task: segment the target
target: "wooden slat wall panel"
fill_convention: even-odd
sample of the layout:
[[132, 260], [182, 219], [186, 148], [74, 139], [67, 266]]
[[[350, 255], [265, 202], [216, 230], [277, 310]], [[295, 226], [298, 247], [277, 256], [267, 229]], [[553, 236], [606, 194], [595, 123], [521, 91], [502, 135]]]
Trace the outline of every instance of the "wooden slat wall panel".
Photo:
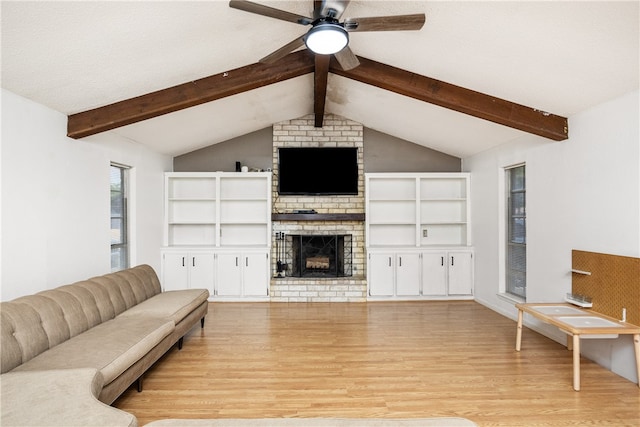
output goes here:
[[572, 250], [572, 269], [590, 272], [591, 275], [572, 273], [572, 293], [586, 295], [592, 298], [593, 305], [592, 310], [619, 319], [622, 315], [622, 309], [627, 308], [627, 322], [636, 325], [640, 325], [640, 258], [629, 257], [582, 251]]

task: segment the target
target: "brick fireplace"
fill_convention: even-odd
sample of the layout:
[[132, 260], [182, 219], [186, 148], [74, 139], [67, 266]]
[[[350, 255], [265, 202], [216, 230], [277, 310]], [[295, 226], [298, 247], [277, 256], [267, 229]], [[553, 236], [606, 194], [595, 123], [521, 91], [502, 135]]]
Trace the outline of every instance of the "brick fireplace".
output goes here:
[[[342, 302], [366, 300], [366, 279], [364, 229], [364, 193], [363, 126], [359, 123], [334, 115], [325, 115], [323, 128], [315, 128], [313, 114], [296, 119], [273, 124], [273, 209], [272, 276], [270, 288], [271, 301], [284, 302]], [[358, 194], [341, 196], [286, 196], [278, 194], [278, 150], [282, 147], [358, 147]], [[293, 250], [293, 235], [307, 241], [312, 234], [324, 241], [329, 241], [331, 237], [342, 236], [342, 245], [346, 235], [349, 242], [350, 274], [322, 274], [318, 271], [299, 277], [291, 277], [293, 257], [285, 258], [282, 252], [283, 245], [289, 245], [289, 249]], [[330, 256], [319, 254], [311, 262], [318, 270], [327, 263], [331, 264]], [[287, 269], [277, 278], [278, 261], [287, 265]], [[314, 210], [316, 214], [292, 214], [297, 210]], [[305, 262], [303, 269], [310, 265]]]

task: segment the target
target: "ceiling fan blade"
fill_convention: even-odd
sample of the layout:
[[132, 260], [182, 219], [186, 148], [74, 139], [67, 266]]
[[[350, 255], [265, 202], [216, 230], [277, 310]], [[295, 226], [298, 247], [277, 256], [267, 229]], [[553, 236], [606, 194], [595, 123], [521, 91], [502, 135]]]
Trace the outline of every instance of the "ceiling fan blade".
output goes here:
[[342, 15], [350, 2], [350, 0], [323, 0], [319, 1], [314, 1], [314, 18], [319, 19], [317, 18], [331, 16], [332, 18], [339, 19]]
[[230, 7], [248, 12], [278, 19], [303, 25], [307, 25], [313, 22], [313, 19], [300, 15], [274, 8], [249, 1], [243, 0], [232, 0], [228, 3]]
[[409, 15], [387, 16], [359, 18], [349, 18], [344, 21], [344, 27], [348, 32], [367, 31], [393, 31], [414, 30], [418, 30], [422, 28], [425, 22], [425, 14], [413, 14]]
[[343, 70], [347, 71], [357, 67], [360, 63], [355, 55], [347, 45], [345, 48], [335, 54], [333, 54]]
[[263, 58], [258, 62], [263, 63], [273, 63], [287, 55], [291, 52], [303, 46], [304, 46], [304, 36], [300, 36], [282, 47]]

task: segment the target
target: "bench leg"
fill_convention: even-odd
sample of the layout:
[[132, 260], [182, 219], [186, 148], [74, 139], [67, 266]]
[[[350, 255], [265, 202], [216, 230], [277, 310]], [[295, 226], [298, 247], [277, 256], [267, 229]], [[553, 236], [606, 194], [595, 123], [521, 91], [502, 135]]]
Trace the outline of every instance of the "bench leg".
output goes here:
[[640, 386], [640, 334], [634, 334], [633, 337], [635, 353], [636, 367], [636, 371], [639, 379], [638, 384], [639, 388]]
[[181, 337], [178, 341], [178, 349], [181, 350], [183, 346], [183, 341], [184, 337]]
[[204, 328], [205, 320], [205, 318], [203, 317], [200, 322], [201, 324], [201, 328]]
[[520, 351], [521, 349], [522, 336], [523, 318], [523, 311], [519, 309], [518, 314], [517, 326], [516, 343], [516, 351]]
[[576, 391], [580, 391], [580, 335], [573, 335], [573, 369], [573, 389]]
[[136, 380], [136, 384], [137, 390], [138, 392], [142, 392], [143, 388], [143, 377], [142, 375]]

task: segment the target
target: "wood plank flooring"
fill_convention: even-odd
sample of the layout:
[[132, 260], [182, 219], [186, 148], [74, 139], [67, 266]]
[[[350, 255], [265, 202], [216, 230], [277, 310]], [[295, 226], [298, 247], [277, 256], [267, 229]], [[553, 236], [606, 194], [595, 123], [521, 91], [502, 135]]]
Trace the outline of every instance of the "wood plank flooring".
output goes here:
[[162, 418], [259, 418], [282, 417], [412, 418], [446, 416], [466, 417], [481, 426], [640, 426], [640, 387], [582, 357], [582, 391], [573, 392], [571, 354], [564, 346], [525, 328], [521, 353], [515, 351], [516, 323], [472, 301], [452, 302], [288, 303], [211, 303], [204, 330], [195, 326], [185, 338], [183, 350], [172, 349], [146, 374], [142, 394], [131, 387], [113, 405], [136, 415], [140, 425]]

